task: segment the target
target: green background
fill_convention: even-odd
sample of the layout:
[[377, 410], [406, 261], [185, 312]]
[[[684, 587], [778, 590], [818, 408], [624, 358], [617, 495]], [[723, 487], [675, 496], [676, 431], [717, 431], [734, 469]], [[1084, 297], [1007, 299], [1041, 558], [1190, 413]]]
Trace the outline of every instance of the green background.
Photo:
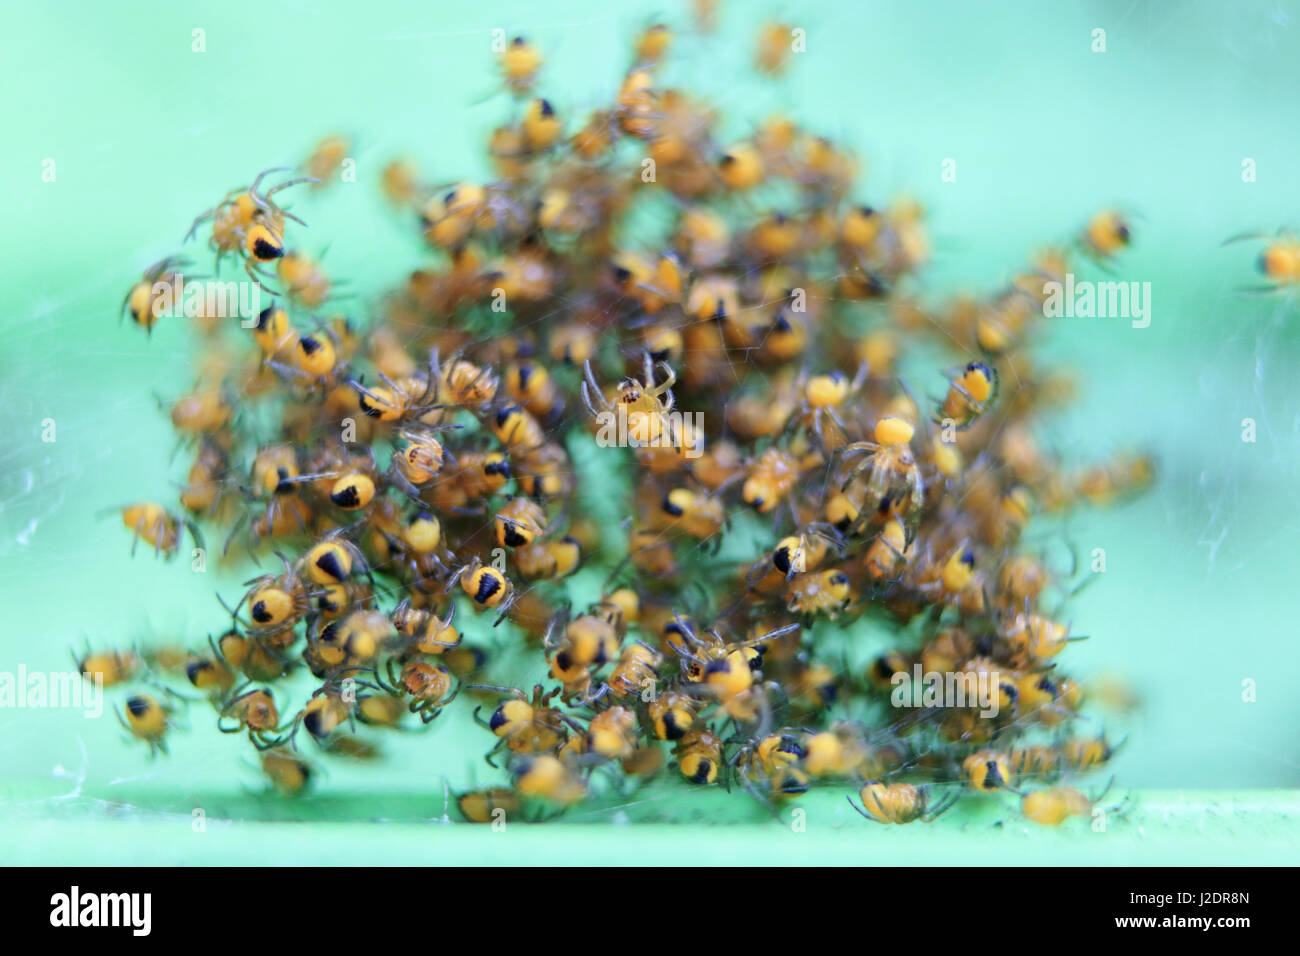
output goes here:
[[[679, 826], [623, 828], [615, 841], [590, 826], [509, 827], [506, 835], [427, 823], [444, 815], [444, 785], [493, 779], [456, 722], [395, 742], [383, 767], [333, 766], [315, 797], [289, 804], [267, 797], [240, 741], [204, 731], [175, 737], [171, 757], [151, 762], [110, 718], [92, 722], [71, 711], [0, 710], [0, 857], [10, 862], [548, 861], [552, 862], [758, 860], [1057, 862], [1247, 862], [1295, 859], [1300, 761], [1295, 585], [1298, 391], [1291, 382], [1300, 352], [1295, 301], [1240, 294], [1252, 282], [1252, 246], [1219, 246], [1230, 234], [1296, 224], [1300, 44], [1297, 3], [724, 3], [718, 36], [680, 38], [668, 75], [716, 97], [733, 136], [778, 107], [862, 151], [866, 199], [880, 204], [904, 190], [927, 204], [936, 250], [926, 290], [994, 290], [1040, 244], [1067, 239], [1097, 207], [1115, 203], [1138, 215], [1136, 244], [1117, 267], [1117, 278], [1152, 282], [1153, 322], [1144, 330], [1116, 320], [1061, 320], [1044, 345], [1082, 376], [1081, 400], [1055, 423], [1048, 442], [1082, 461], [1138, 445], [1158, 455], [1158, 483], [1146, 497], [1113, 510], [1075, 514], [1068, 534], [1083, 554], [1105, 547], [1108, 571], [1069, 606], [1077, 630], [1093, 636], [1068, 652], [1073, 673], [1122, 675], [1144, 700], [1113, 770], [1134, 806], [1102, 836], [1078, 821], [1059, 832], [1028, 831], [1009, 800], [968, 801], [937, 824], [892, 832], [864, 824], [835, 792], [808, 800], [808, 834], [790, 834], [726, 796], [655, 787], [629, 805], [575, 812], [573, 821], [669, 819]], [[351, 279], [356, 314], [421, 260], [409, 227], [385, 211], [374, 182], [388, 159], [409, 153], [431, 180], [482, 174], [482, 138], [509, 110], [495, 89], [489, 31], [525, 32], [548, 56], [541, 89], [566, 114], [581, 113], [614, 96], [633, 32], [659, 16], [684, 24], [678, 5], [569, 3], [50, 3], [6, 6], [0, 31], [4, 298], [0, 319], [0, 596], [0, 669], [67, 669], [70, 645], [193, 640], [223, 623], [213, 590], [238, 594], [237, 580], [126, 555], [121, 523], [94, 514], [137, 498], [170, 499], [184, 466], [154, 395], [174, 398], [190, 385], [187, 330], [164, 322], [150, 339], [116, 320], [122, 294], [146, 264], [174, 251], [193, 214], [264, 166], [296, 163], [325, 132], [352, 134], [360, 180], [296, 202], [332, 274]], [[775, 15], [807, 30], [807, 48], [780, 83], [754, 78], [747, 67], [759, 21]], [[191, 833], [192, 808], [208, 814], [206, 834]], [[1242, 419], [1257, 421], [1258, 441], [1242, 443]], [[1090, 51], [1095, 27], [1107, 30], [1107, 52]], [[192, 29], [206, 30], [206, 53], [191, 52]], [[44, 418], [56, 420], [57, 442], [40, 441]], [[1257, 182], [1241, 181], [1245, 157], [1257, 161]], [[1242, 702], [1242, 680], [1257, 682], [1257, 702]], [[956, 160], [957, 182], [940, 181], [946, 158]], [[56, 182], [41, 182], [44, 160], [56, 161]]]

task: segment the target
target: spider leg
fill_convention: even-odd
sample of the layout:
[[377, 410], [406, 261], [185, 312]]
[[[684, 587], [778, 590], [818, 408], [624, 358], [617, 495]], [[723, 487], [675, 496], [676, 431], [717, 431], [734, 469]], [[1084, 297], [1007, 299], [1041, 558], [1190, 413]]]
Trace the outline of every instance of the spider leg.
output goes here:
[[865, 818], [879, 824], [885, 824], [886, 821], [880, 819], [870, 812], [853, 801], [852, 797], [846, 795], [846, 799], [852, 808]]
[[405, 476], [395, 462], [400, 456], [400, 452], [393, 452], [394, 463], [386, 473], [387, 478], [410, 498], [422, 506], [427, 506], [421, 496], [420, 489]]
[[[657, 385], [653, 385], [653, 379], [649, 380], [652, 387], [652, 394], [656, 396], [665, 395], [665, 408], [671, 408], [673, 402], [672, 389], [677, 380], [676, 373], [666, 361], [658, 361], [657, 367], [662, 368], [666, 376], [665, 381]], [[647, 352], [647, 362], [651, 361]]]
[[200, 225], [217, 214], [219, 207], [212, 207], [195, 218], [181, 243], [185, 243], [191, 241], [195, 236]]
[[596, 379], [589, 358], [584, 363], [584, 379], [581, 390], [584, 402], [593, 415], [599, 417], [600, 413], [592, 403], [591, 394], [594, 394], [604, 410], [609, 412], [613, 408], [606, 398], [604, 393]]
[[277, 296], [282, 294], [279, 291], [263, 282], [265, 274], [256, 269], [254, 265], [254, 260], [250, 259], [245, 259], [244, 266], [247, 273], [254, 283], [271, 294]]
[[851, 468], [842, 481], [840, 487], [841, 491], [845, 490], [850, 484], [862, 474], [870, 470], [874, 473], [877, 458], [877, 454], [873, 451], [871, 454], [865, 456]]

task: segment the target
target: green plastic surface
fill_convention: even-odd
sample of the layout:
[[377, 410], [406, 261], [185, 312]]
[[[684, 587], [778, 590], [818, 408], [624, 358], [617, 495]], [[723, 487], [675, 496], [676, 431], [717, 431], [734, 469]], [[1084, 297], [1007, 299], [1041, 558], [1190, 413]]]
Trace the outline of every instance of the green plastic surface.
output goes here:
[[[8, 862], [320, 863], [353, 860], [405, 862], [684, 862], [1277, 863], [1295, 860], [1300, 711], [1295, 599], [1300, 335], [1295, 301], [1238, 294], [1255, 281], [1251, 246], [1219, 246], [1232, 233], [1296, 224], [1300, 36], [1275, 3], [845, 3], [813, 7], [724, 3], [719, 37], [679, 43], [671, 74], [719, 97], [730, 136], [779, 107], [859, 148], [866, 159], [864, 197], [880, 203], [905, 190], [926, 203], [936, 246], [926, 292], [996, 288], [1038, 245], [1068, 238], [1096, 207], [1119, 203], [1139, 215], [1135, 245], [1116, 268], [1118, 278], [1152, 282], [1152, 325], [1139, 330], [1120, 320], [1060, 320], [1042, 349], [1082, 376], [1080, 400], [1046, 437], [1078, 461], [1141, 445], [1158, 456], [1158, 483], [1144, 499], [1041, 529], [1044, 542], [1068, 539], [1082, 556], [1104, 547], [1108, 569], [1069, 605], [1076, 630], [1092, 636], [1065, 656], [1080, 677], [1119, 674], [1140, 692], [1144, 707], [1132, 720], [1104, 717], [1107, 733], [1129, 735], [1111, 770], [1132, 805], [1100, 835], [1079, 819], [1056, 831], [1028, 830], [1009, 797], [967, 801], [932, 826], [876, 827], [851, 812], [838, 789], [809, 797], [806, 833], [789, 833], [741, 795], [691, 793], [661, 784], [621, 805], [577, 810], [564, 823], [491, 830], [442, 825], [445, 779], [458, 788], [498, 781], [479, 757], [486, 743], [461, 709], [426, 734], [396, 739], [379, 766], [332, 766], [316, 794], [295, 803], [265, 797], [244, 743], [212, 732], [201, 706], [167, 758], [150, 761], [113, 722], [62, 710], [0, 710], [0, 858]], [[633, 32], [657, 14], [684, 21], [673, 5], [512, 2], [492, 6], [379, 0], [370, 4], [55, 3], [14, 6], [0, 32], [4, 302], [0, 317], [0, 597], [0, 669], [68, 670], [71, 645], [190, 641], [223, 625], [214, 590], [235, 597], [245, 569], [201, 575], [128, 551], [121, 523], [95, 513], [140, 497], [169, 498], [186, 464], [156, 403], [190, 386], [187, 330], [164, 323], [150, 339], [115, 318], [123, 291], [147, 263], [175, 250], [193, 214], [264, 166], [296, 162], [322, 134], [341, 129], [358, 140], [359, 181], [298, 202], [313, 252], [329, 239], [328, 268], [351, 279], [357, 313], [422, 260], [408, 225], [385, 213], [374, 182], [388, 158], [410, 152], [432, 179], [482, 174], [480, 142], [509, 109], [491, 71], [490, 30], [527, 31], [548, 57], [542, 86], [563, 114], [580, 112], [613, 95]], [[759, 19], [772, 13], [808, 29], [808, 47], [780, 84], [751, 78], [745, 68]], [[886, 641], [864, 629], [850, 637], [862, 658]], [[579, 601], [600, 586], [595, 572], [572, 583]], [[470, 640], [508, 645], [511, 634], [480, 629]], [[1096, 27], [1107, 29], [1107, 52], [1090, 51]], [[57, 422], [57, 442], [41, 442], [43, 419]], [[957, 182], [940, 181], [946, 158], [956, 159]], [[193, 29], [205, 30], [206, 53], [191, 52]], [[1257, 442], [1241, 441], [1244, 418], [1256, 421]], [[192, 833], [194, 808], [205, 809], [206, 832]], [[1258, 181], [1242, 182], [1244, 159], [1255, 160]], [[41, 182], [44, 160], [56, 161], [57, 180]], [[576, 823], [629, 821], [614, 831]]]

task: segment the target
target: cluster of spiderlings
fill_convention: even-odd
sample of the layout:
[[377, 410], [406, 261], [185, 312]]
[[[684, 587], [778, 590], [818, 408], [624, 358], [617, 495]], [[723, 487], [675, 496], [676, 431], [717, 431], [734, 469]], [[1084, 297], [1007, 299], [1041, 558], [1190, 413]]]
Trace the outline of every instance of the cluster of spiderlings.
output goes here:
[[[461, 693], [476, 698], [489, 762], [506, 777], [459, 800], [466, 819], [562, 809], [605, 790], [628, 794], [654, 776], [742, 790], [771, 807], [821, 785], [856, 790], [866, 818], [895, 823], [934, 819], [963, 793], [1020, 792], [1025, 817], [1052, 825], [1096, 805], [1069, 781], [1111, 757], [1104, 735], [1078, 731], [1081, 688], [1058, 664], [1074, 635], [1059, 617], [1070, 582], [1022, 537], [1032, 518], [1124, 494], [1149, 482], [1152, 463], [1138, 454], [1072, 472], [1039, 441], [1041, 417], [1070, 398], [1070, 379], [1030, 360], [1049, 281], [1063, 277], [1070, 253], [1108, 260], [1131, 240], [1121, 214], [1100, 212], [1069, 247], [1045, 253], [996, 295], [927, 307], [917, 292], [929, 249], [918, 204], [863, 205], [851, 152], [784, 115], [765, 119], [737, 141], [720, 141], [715, 107], [661, 79], [675, 34], [661, 25], [641, 34], [614, 101], [584, 117], [565, 117], [536, 92], [543, 57], [518, 37], [499, 56], [515, 119], [489, 135], [494, 180], [428, 187], [410, 162], [393, 162], [380, 179], [387, 200], [419, 225], [430, 255], [368, 323], [344, 319], [322, 266], [299, 247], [310, 231], [283, 206], [288, 187], [333, 179], [349, 144], [327, 138], [298, 174], [269, 169], [195, 221], [219, 262], [233, 256], [276, 297], [251, 330], [199, 320], [198, 387], [173, 405], [173, 423], [195, 451], [178, 511], [143, 502], [122, 511], [126, 527], [163, 555], [178, 551], [185, 527], [218, 529], [226, 551], [276, 555], [276, 570], [248, 582], [228, 630], [188, 653], [90, 652], [80, 666], [109, 685], [182, 675], [213, 704], [221, 730], [247, 734], [277, 789], [302, 791], [319, 756], [365, 757], [385, 729], [435, 723]], [[993, 699], [900, 708], [890, 698], [917, 666], [921, 673], [987, 681]], [[535, 675], [531, 691], [503, 685], [489, 656], [462, 640], [503, 621]], [[126, 702], [122, 717], [131, 734], [161, 750], [178, 694], [140, 692]], [[942, 390], [908, 390], [899, 366], [924, 347], [955, 353]], [[123, 303], [138, 324], [153, 329], [157, 289], [185, 260], [170, 258], [150, 268]], [[856, 622], [866, 617], [897, 634], [897, 649], [853, 664]], [[761, 32], [756, 67], [771, 74], [785, 69], [789, 31], [773, 23]], [[564, 579], [582, 566], [605, 575], [597, 600], [577, 613]], [[284, 677], [307, 669], [315, 690], [291, 704]], [[596, 517], [632, 476], [619, 525]]]

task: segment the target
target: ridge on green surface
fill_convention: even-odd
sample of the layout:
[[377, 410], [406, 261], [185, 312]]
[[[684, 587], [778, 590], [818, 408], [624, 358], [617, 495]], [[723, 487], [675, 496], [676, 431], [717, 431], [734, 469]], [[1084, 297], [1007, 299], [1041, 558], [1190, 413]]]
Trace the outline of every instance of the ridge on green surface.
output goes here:
[[[1293, 865], [1300, 854], [1300, 790], [1271, 790], [1238, 792], [1151, 790], [1131, 793], [1128, 808], [1096, 833], [1087, 819], [1074, 819], [1057, 828], [1037, 827], [1020, 817], [1011, 798], [965, 801], [936, 823], [886, 827], [862, 820], [837, 793], [813, 793], [796, 805], [806, 813], [804, 830], [765, 817], [739, 816], [725, 793], [699, 790], [686, 799], [674, 793], [673, 822], [616, 826], [617, 840], [608, 827], [584, 825], [598, 820], [625, 824], [646, 814], [636, 805], [579, 810], [545, 825], [507, 823], [503, 830], [457, 822], [442, 793], [311, 797], [288, 804], [237, 793], [212, 795], [199, 827], [192, 802], [161, 790], [124, 793], [114, 803], [85, 796], [57, 798], [35, 787], [0, 790], [0, 857], [10, 864], [87, 865], [310, 865], [343, 863], [385, 865], [530, 863], [544, 865], [615, 863], [643, 866], [723, 864], [1010, 865]], [[151, 803], [150, 811], [125, 801], [126, 796]]]

